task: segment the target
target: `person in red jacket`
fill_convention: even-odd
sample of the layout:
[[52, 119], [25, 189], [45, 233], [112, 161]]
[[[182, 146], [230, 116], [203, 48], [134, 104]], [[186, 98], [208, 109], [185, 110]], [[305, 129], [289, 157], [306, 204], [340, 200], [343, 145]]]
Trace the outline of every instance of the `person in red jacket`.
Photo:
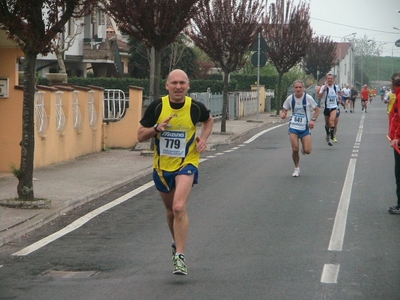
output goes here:
[[400, 71], [393, 74], [391, 79], [392, 83], [392, 89], [396, 97], [392, 110], [390, 114], [389, 127], [389, 135], [390, 145], [394, 148], [395, 166], [396, 195], [397, 197], [397, 205], [390, 207], [388, 211], [392, 214], [400, 214], [400, 153], [399, 149], [400, 135]]
[[366, 114], [367, 112], [367, 106], [369, 98], [369, 91], [367, 85], [363, 85], [361, 92], [361, 99], [362, 111], [366, 110], [365, 111]]

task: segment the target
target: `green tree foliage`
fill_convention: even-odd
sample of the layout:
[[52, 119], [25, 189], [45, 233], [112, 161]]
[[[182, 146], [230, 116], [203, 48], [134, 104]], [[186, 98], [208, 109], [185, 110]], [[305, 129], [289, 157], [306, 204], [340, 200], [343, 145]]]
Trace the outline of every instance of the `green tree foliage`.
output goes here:
[[312, 38], [311, 42], [307, 50], [306, 55], [303, 60], [303, 65], [305, 73], [313, 75], [314, 78], [318, 78], [318, 72], [320, 76], [326, 74], [331, 70], [335, 63], [336, 53], [336, 43], [331, 40], [330, 37], [322, 36], [317, 36]]
[[[267, 44], [270, 48], [269, 57], [271, 62], [276, 68], [278, 73], [277, 106], [279, 108], [282, 95], [282, 79], [284, 74], [301, 61], [301, 59], [305, 56], [312, 37], [312, 30], [310, 26], [310, 18], [309, 5], [304, 2], [300, 2], [297, 6], [293, 5], [291, 0], [286, 1], [286, 7], [283, 0], [270, 5], [268, 14], [265, 19], [265, 25], [264, 32]], [[277, 114], [280, 112], [277, 108]]]
[[80, 17], [86, 14], [90, 13], [90, 7], [98, 1], [84, 0], [16, 0], [14, 1], [1, 1], [0, 8], [0, 29], [6, 30], [9, 37], [19, 44], [25, 55], [23, 67], [24, 74], [23, 85], [23, 125], [21, 147], [21, 161], [19, 177], [18, 178], [19, 182], [17, 187], [18, 197], [23, 200], [34, 200], [33, 182], [34, 150], [35, 145], [34, 134], [34, 106], [35, 84], [35, 66], [38, 53], [45, 55], [51, 51], [51, 42], [58, 33], [63, 31], [66, 23], [72, 17]]
[[209, 56], [211, 60], [215, 62], [224, 74], [223, 106], [222, 110], [221, 127], [221, 132], [226, 132], [226, 123], [228, 103], [228, 79], [230, 73], [243, 66], [245, 62], [244, 55], [254, 41], [261, 28], [260, 26], [263, 8], [259, 1], [247, 0], [238, 1], [236, 0], [213, 0], [209, 1], [201, 0], [199, 7], [198, 14], [193, 16], [192, 26], [188, 32], [188, 34], [195, 44]]
[[369, 67], [370, 57], [380, 55], [380, 51], [378, 45], [376, 41], [368, 38], [365, 34], [363, 38], [353, 38], [352, 43], [354, 48], [355, 56], [355, 65], [356, 69], [355, 74], [355, 81], [359, 83], [357, 84], [361, 89], [360, 85], [365, 84], [370, 84], [369, 79], [365, 71]]

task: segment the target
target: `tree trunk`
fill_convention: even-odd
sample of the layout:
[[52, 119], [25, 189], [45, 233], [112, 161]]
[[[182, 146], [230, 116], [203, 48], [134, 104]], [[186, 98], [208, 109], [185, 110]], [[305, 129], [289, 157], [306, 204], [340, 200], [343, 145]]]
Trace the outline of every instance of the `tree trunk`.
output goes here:
[[33, 180], [34, 150], [35, 143], [34, 136], [34, 106], [35, 84], [35, 66], [37, 54], [27, 50], [25, 53], [24, 65], [23, 94], [23, 125], [21, 147], [21, 162], [18, 177], [19, 182], [17, 188], [18, 197], [23, 200], [34, 201]]
[[[161, 58], [162, 50], [156, 50], [153, 46], [151, 49], [150, 71], [150, 97], [151, 101], [153, 101], [160, 98], [160, 89], [161, 67]], [[150, 149], [154, 151], [154, 138], [152, 138], [150, 144]]]
[[163, 49], [155, 49], [154, 60], [155, 58], [155, 66], [154, 85], [154, 95], [155, 99], [161, 98], [160, 97], [160, 92], [161, 72], [161, 58]]
[[56, 55], [59, 68], [59, 73], [66, 73], [65, 62], [64, 64], [63, 56], [63, 52], [61, 51], [55, 51], [55, 53]]
[[282, 89], [282, 82], [283, 74], [285, 73], [279, 72], [278, 75], [278, 84], [277, 89], [276, 106], [276, 115], [279, 116], [279, 114], [281, 107]]
[[155, 99], [154, 96], [154, 92], [155, 69], [155, 48], [153, 47], [151, 47], [150, 54], [150, 70], [149, 89], [149, 93], [150, 101], [152, 101]]
[[221, 133], [225, 133], [226, 131], [226, 122], [228, 114], [228, 91], [229, 77], [229, 73], [225, 72], [224, 71], [223, 86], [223, 104], [222, 109], [221, 128]]

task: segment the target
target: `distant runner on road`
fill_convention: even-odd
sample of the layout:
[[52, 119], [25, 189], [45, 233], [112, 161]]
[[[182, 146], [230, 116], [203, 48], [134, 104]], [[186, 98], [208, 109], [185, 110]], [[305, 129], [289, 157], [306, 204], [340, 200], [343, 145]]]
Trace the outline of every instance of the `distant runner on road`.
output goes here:
[[334, 83], [334, 77], [332, 73], [328, 73], [326, 76], [327, 80], [326, 79], [326, 84], [322, 86], [318, 94], [318, 98], [323, 99], [325, 103], [324, 115], [325, 119], [326, 141], [329, 146], [333, 146], [335, 131], [335, 125], [337, 121], [336, 118], [338, 110], [338, 103], [340, 104], [341, 100], [340, 95], [340, 91], [339, 86]]

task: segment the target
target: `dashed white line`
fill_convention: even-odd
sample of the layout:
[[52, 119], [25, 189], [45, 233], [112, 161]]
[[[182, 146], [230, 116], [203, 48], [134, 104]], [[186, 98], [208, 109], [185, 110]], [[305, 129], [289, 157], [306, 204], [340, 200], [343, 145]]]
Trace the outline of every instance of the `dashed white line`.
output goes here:
[[337, 283], [338, 274], [339, 274], [340, 265], [336, 264], [325, 264], [323, 268], [323, 270], [321, 278], [321, 282], [324, 283]]

